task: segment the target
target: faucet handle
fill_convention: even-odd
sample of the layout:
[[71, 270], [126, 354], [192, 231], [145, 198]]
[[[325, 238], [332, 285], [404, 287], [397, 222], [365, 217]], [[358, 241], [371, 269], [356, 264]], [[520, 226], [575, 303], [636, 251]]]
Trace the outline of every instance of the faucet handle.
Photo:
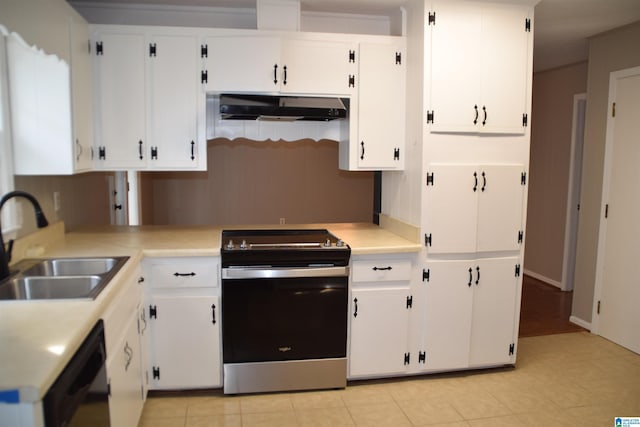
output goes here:
[[6, 260], [8, 264], [11, 260], [12, 256], [12, 251], [14, 243], [14, 239], [10, 239], [8, 242], [6, 252]]

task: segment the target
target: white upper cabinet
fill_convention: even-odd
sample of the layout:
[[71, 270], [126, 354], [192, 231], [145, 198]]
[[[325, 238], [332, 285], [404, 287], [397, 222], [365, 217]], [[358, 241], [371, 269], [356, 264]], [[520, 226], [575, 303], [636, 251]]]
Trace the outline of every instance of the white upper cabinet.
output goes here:
[[299, 39], [292, 37], [285, 38], [267, 33], [251, 35], [225, 35], [206, 37], [207, 60], [206, 65], [207, 79], [206, 90], [213, 92], [257, 93], [282, 93], [314, 95], [349, 95], [354, 91], [356, 75], [356, 64], [355, 59], [357, 44], [345, 42], [325, 40]]
[[142, 32], [105, 32], [94, 36], [95, 91], [96, 135], [96, 154], [97, 166], [102, 169], [139, 168], [145, 165], [146, 146], [145, 95], [145, 38]]
[[478, 165], [456, 164], [431, 164], [427, 173], [427, 186], [424, 217], [425, 231], [425, 240], [428, 254], [449, 253], [467, 253], [501, 251], [520, 251], [523, 229], [522, 223], [524, 190], [526, 183], [526, 177], [523, 165]]
[[109, 170], [134, 169], [157, 170], [206, 170], [205, 112], [205, 96], [202, 86], [201, 38], [194, 32], [187, 31], [183, 33], [155, 27], [113, 27], [105, 26], [95, 28], [93, 36], [95, 43], [95, 85], [96, 141], [95, 156], [98, 168]]
[[384, 42], [364, 42], [359, 44], [357, 95], [351, 98], [349, 117], [349, 138], [341, 141], [340, 154], [340, 168], [348, 170], [403, 170], [405, 162], [405, 136], [406, 60], [404, 39], [389, 39]]
[[198, 167], [199, 157], [207, 154], [199, 152], [200, 142], [205, 136], [197, 134], [205, 128], [198, 125], [204, 122], [205, 97], [202, 88], [201, 79], [200, 38], [194, 35], [175, 35], [152, 34], [149, 38], [148, 80], [149, 86], [149, 100], [147, 112], [148, 168], [153, 169], [173, 168], [177, 167], [186, 169]]
[[432, 132], [515, 134], [524, 134], [528, 123], [527, 94], [529, 89], [527, 84], [531, 66], [529, 61], [532, 42], [530, 8], [526, 6], [472, 2], [435, 2], [429, 16], [429, 27], [426, 31], [428, 49], [425, 54], [430, 57], [429, 78], [426, 83], [431, 97], [427, 99], [427, 121]]

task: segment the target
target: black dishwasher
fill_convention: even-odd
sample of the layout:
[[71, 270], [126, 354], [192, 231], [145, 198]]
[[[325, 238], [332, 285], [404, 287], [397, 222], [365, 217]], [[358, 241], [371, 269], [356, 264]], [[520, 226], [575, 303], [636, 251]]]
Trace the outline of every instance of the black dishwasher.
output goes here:
[[106, 369], [106, 353], [103, 323], [101, 319], [94, 327], [85, 340], [46, 394], [43, 401], [44, 418], [46, 427], [99, 426], [110, 426]]

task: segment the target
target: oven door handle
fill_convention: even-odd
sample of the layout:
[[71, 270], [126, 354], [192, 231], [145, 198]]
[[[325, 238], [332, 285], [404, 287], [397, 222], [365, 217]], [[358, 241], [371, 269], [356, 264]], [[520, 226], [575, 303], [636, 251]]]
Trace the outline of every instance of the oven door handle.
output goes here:
[[293, 268], [249, 267], [231, 267], [222, 269], [222, 279], [254, 279], [287, 278], [320, 277], [332, 277], [349, 276], [349, 266], [343, 266], [341, 267], [319, 267]]

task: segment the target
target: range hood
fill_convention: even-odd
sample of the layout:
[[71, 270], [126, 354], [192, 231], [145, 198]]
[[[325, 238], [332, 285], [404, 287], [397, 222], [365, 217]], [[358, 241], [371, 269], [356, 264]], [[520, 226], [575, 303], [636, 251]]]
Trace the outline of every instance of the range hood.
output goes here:
[[266, 95], [233, 94], [220, 94], [220, 114], [222, 119], [231, 120], [254, 120], [287, 121], [305, 120], [310, 121], [328, 121], [347, 117], [347, 110], [348, 100], [335, 97], [270, 96]]

